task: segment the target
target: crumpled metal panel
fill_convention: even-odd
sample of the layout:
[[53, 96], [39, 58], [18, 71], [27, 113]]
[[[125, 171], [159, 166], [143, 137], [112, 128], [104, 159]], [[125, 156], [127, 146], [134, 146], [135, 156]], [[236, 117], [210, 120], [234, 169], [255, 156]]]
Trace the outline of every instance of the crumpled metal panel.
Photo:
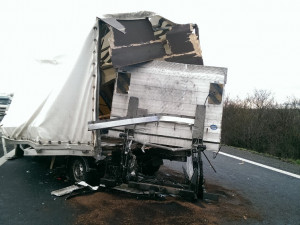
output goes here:
[[183, 54], [178, 56], [174, 56], [166, 58], [164, 58], [165, 61], [170, 62], [174, 62], [186, 64], [203, 65], [203, 60], [201, 56], [194, 54], [196, 53], [192, 53], [190, 54]]
[[164, 55], [164, 49], [161, 43], [146, 43], [148, 44], [144, 44], [136, 46], [132, 46], [114, 49], [112, 49], [112, 57], [111, 57], [113, 65], [116, 68], [120, 68], [128, 65], [132, 65], [136, 64], [153, 60], [158, 58], [162, 58]]
[[141, 19], [137, 20], [118, 20], [118, 22], [122, 24], [125, 28], [126, 32], [125, 34], [121, 33], [118, 29], [112, 28], [114, 41], [113, 42], [115, 48], [123, 46], [126, 46], [135, 44], [139, 44], [148, 43], [155, 40], [153, 31], [152, 26], [148, 19]]
[[202, 59], [200, 47], [198, 37], [193, 33], [193, 29], [191, 25], [192, 24], [185, 24], [183, 25], [174, 25], [170, 31], [166, 33], [166, 39], [169, 44], [171, 53], [166, 58], [165, 56], [165, 61], [182, 63], [189, 64], [203, 65], [203, 59]]
[[114, 18], [103, 18], [102, 20], [106, 23], [113, 27], [119, 31], [125, 34], [126, 33], [125, 28], [121, 23]]
[[[108, 15], [109, 18], [101, 19], [107, 26], [111, 32], [109, 40], [110, 48], [108, 52], [111, 59], [112, 66], [116, 68], [120, 68], [125, 66], [132, 65], [157, 59], [173, 62], [189, 64], [203, 65], [203, 61], [200, 47], [198, 33], [193, 31], [198, 27], [196, 25], [188, 24], [178, 25], [162, 17], [149, 12], [137, 12], [139, 13]], [[109, 60], [105, 60], [106, 62], [110, 62]]]
[[155, 41], [154, 33], [151, 24], [148, 19], [140, 19], [136, 20], [119, 20], [120, 23], [125, 27], [126, 33], [122, 33], [115, 28], [111, 28], [113, 33], [113, 39], [110, 40], [111, 51], [111, 55], [112, 63], [115, 68], [119, 68], [124, 66], [136, 64], [149, 61], [154, 59], [161, 58], [165, 55], [165, 52], [162, 43]]
[[190, 24], [186, 24], [182, 25], [177, 25], [173, 26], [171, 30], [166, 33], [166, 37], [168, 41], [171, 48], [172, 53], [175, 54], [181, 54], [194, 51], [194, 49], [193, 45], [189, 39], [189, 37], [192, 33]]

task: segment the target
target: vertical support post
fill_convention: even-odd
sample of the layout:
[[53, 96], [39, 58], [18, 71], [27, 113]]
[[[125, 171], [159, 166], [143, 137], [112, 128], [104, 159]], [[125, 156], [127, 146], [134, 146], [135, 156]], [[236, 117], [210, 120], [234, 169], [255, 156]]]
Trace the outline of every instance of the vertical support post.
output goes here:
[[203, 144], [204, 129], [206, 113], [206, 106], [204, 105], [197, 105], [196, 110], [195, 116], [195, 120], [192, 135], [193, 140], [192, 159], [193, 167], [194, 171], [193, 175], [191, 179], [191, 189], [194, 190], [194, 191], [198, 198], [203, 199], [204, 189], [203, 182], [204, 184], [203, 165], [202, 156], [201, 154], [205, 149], [206, 148]]
[[50, 165], [50, 170], [54, 169], [53, 168], [54, 162], [55, 162], [56, 156], [52, 156], [52, 157]]
[[[127, 117], [132, 118], [136, 117], [137, 115], [138, 107], [139, 103], [139, 99], [135, 97], [130, 97], [128, 105]], [[126, 128], [129, 132], [130, 130], [130, 136], [133, 136], [133, 132], [135, 125], [128, 125], [130, 126], [126, 126]]]
[[196, 109], [195, 118], [194, 126], [192, 136], [193, 139], [199, 139], [203, 140], [204, 131], [204, 127], [206, 112], [206, 106], [204, 105], [197, 105]]
[[6, 142], [5, 138], [2, 137], [2, 142], [4, 154], [5, 156], [7, 153]]
[[[101, 57], [99, 57], [101, 53], [101, 48], [100, 41], [102, 37], [101, 36], [100, 29], [101, 31], [101, 24], [99, 19], [98, 22], [98, 30], [93, 31], [96, 32], [97, 32], [98, 40], [97, 41], [97, 51], [95, 56], [96, 60], [96, 71], [95, 73], [97, 82], [96, 87], [95, 106], [95, 119], [97, 120], [99, 119], [100, 111], [99, 107], [100, 101], [100, 94], [101, 78], [102, 74], [101, 72], [101, 68], [100, 61], [99, 61]], [[94, 151], [95, 149], [95, 155], [97, 160], [100, 159], [101, 153], [101, 131], [99, 130], [95, 130], [97, 131], [93, 131], [96, 136], [96, 141]]]
[[132, 118], [137, 116], [137, 112], [139, 103], [139, 99], [135, 97], [130, 97], [128, 105], [127, 117], [128, 117]]

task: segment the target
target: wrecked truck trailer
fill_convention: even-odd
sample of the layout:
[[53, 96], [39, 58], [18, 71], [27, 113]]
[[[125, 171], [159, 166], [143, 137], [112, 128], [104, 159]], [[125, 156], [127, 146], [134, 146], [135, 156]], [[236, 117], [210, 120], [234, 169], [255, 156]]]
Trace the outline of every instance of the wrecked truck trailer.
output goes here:
[[[149, 190], [202, 198], [203, 194], [203, 181], [202, 154], [205, 149], [218, 151], [220, 143], [223, 96], [227, 73], [227, 68], [204, 66], [199, 41], [198, 27], [194, 24], [176, 24], [158, 15], [148, 12], [111, 15], [97, 19], [85, 43], [80, 55], [64, 85], [49, 95], [22, 121], [17, 124], [9, 112], [3, 123], [3, 145], [7, 140], [17, 145], [16, 154], [36, 156], [66, 156], [71, 174], [75, 181], [87, 180], [89, 173], [100, 167], [101, 173], [100, 185], [113, 188], [138, 188], [143, 191]], [[164, 159], [186, 162], [185, 177], [185, 184], [172, 185], [162, 184], [150, 179], [163, 163]], [[10, 110], [18, 108], [12, 106]]]

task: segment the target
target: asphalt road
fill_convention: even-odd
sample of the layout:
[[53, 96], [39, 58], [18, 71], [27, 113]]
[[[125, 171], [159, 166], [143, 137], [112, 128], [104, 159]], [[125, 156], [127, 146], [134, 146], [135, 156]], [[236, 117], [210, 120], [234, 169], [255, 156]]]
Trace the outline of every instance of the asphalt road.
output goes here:
[[[237, 192], [247, 199], [254, 208], [261, 214], [263, 221], [254, 222], [251, 224], [273, 224], [284, 225], [290, 224], [300, 225], [300, 179], [296, 178], [270, 170], [219, 154], [214, 160], [212, 152], [207, 152], [208, 157], [218, 173], [215, 173], [204, 158], [204, 171], [205, 179], [208, 183], [212, 183]], [[221, 151], [230, 154], [283, 170], [300, 175], [300, 166], [280, 161], [280, 160], [229, 147], [223, 147]], [[178, 164], [177, 165], [171, 164], [170, 165], [173, 169], [182, 170], [182, 165]]]
[[[212, 171], [207, 168], [206, 174], [208, 179], [213, 182], [217, 182], [230, 189], [233, 189], [241, 193], [241, 194], [252, 202], [253, 206], [257, 208], [261, 213], [264, 219], [264, 224], [300, 224], [300, 179], [292, 177], [270, 170], [236, 160], [223, 155], [219, 155], [214, 163], [218, 172], [217, 174], [212, 173]], [[271, 166], [277, 168], [300, 175], [300, 166], [288, 164], [278, 160], [246, 152], [242, 153], [234, 149], [226, 148], [223, 151], [235, 155], [241, 154], [245, 158], [250, 159], [256, 162], [261, 162], [265, 165]]]
[[[0, 166], [0, 224], [74, 224], [78, 209], [72, 206], [62, 198], [58, 198], [50, 195], [50, 192], [70, 185], [64, 178], [63, 173], [55, 173], [49, 170], [50, 158], [46, 157], [24, 157], [20, 159], [9, 161]], [[300, 224], [300, 179], [296, 178], [253, 165], [219, 154], [216, 159], [212, 159], [212, 154], [207, 152], [208, 156], [216, 169], [216, 173], [209, 167], [208, 163], [204, 161], [204, 170], [205, 178], [208, 183], [213, 183], [228, 189], [236, 191], [249, 201], [249, 205], [260, 213], [263, 219], [262, 221], [256, 221], [250, 224]], [[265, 164], [300, 175], [300, 166], [282, 162], [278, 160], [231, 148], [223, 148], [224, 152]], [[165, 165], [181, 171], [183, 166], [179, 163], [170, 163], [166, 161]], [[240, 224], [234, 222], [228, 224]], [[2, 150], [0, 146], [0, 155]]]
[[[52, 171], [49, 168], [51, 157], [24, 157], [16, 160], [9, 160], [0, 167], [0, 224], [11, 225], [25, 224], [36, 225], [43, 224], [47, 225], [60, 224], [73, 224], [77, 213], [76, 209], [71, 207], [63, 198], [58, 198], [50, 195], [51, 191], [59, 189], [71, 185], [71, 184], [64, 181], [63, 177], [60, 177]], [[0, 139], [0, 156], [3, 155], [2, 143]], [[8, 151], [13, 150], [13, 145], [9, 145]]]

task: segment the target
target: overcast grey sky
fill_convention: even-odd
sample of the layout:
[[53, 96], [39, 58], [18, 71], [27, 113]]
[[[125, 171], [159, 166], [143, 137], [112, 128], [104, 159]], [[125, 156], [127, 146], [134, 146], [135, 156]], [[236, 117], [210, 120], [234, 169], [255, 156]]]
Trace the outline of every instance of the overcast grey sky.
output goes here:
[[35, 60], [44, 59], [49, 59], [66, 54], [76, 55], [81, 48], [85, 38], [95, 22], [95, 18], [108, 13], [130, 12], [143, 10], [155, 12], [177, 23], [197, 23], [199, 27], [201, 48], [205, 65], [228, 67], [228, 82], [226, 88], [226, 93], [233, 97], [238, 95], [243, 98], [255, 89], [265, 89], [274, 92], [276, 101], [283, 102], [287, 96], [294, 96], [300, 99], [300, 69], [299, 65], [300, 47], [300, 0], [201, 0], [167, 1], [159, 0], [145, 1], [129, 0], [125, 1], [75, 0], [53, 0], [49, 1], [33, 0], [1, 0], [0, 7], [0, 92], [13, 92], [17, 89], [26, 87], [26, 82], [36, 82], [37, 86], [40, 79], [30, 78], [30, 63]]

